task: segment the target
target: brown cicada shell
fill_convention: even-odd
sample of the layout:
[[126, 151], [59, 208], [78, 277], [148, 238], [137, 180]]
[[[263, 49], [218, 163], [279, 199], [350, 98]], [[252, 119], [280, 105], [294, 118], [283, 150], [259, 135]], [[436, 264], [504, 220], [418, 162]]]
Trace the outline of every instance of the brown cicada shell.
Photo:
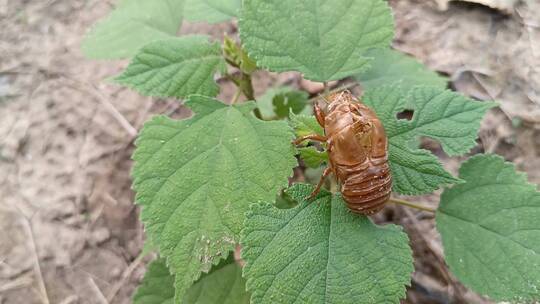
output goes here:
[[324, 172], [321, 180], [312, 194], [312, 197], [316, 195], [320, 189], [326, 176], [333, 173], [339, 182], [342, 195], [349, 209], [353, 212], [368, 215], [373, 214], [381, 210], [390, 197], [392, 184], [392, 179], [388, 162], [388, 149], [387, 138], [382, 124], [373, 111], [359, 101], [348, 90], [330, 95], [328, 99], [329, 103], [326, 115], [318, 106], [315, 107], [317, 120], [324, 129], [326, 136], [314, 135], [308, 135], [295, 140], [296, 145], [305, 140], [323, 141], [327, 143], [329, 158], [329, 165]]

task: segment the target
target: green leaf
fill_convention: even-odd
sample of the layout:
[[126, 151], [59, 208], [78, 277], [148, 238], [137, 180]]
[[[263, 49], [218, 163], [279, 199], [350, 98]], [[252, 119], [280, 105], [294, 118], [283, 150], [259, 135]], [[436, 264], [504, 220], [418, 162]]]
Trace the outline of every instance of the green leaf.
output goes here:
[[158, 259], [150, 263], [141, 284], [137, 289], [133, 297], [133, 304], [170, 304], [174, 303], [174, 277], [170, 275], [169, 271], [166, 265], [165, 259]]
[[409, 247], [407, 235], [396, 225], [376, 226], [366, 217], [350, 213], [339, 195], [334, 196], [323, 190], [314, 200], [304, 201], [314, 188], [310, 185], [295, 185], [287, 191], [292, 197], [301, 203], [292, 209], [279, 209], [269, 204], [254, 204], [247, 214], [241, 242], [243, 246], [242, 256], [246, 262], [243, 275], [247, 278], [247, 287], [252, 293], [251, 301], [255, 304], [264, 303], [399, 303], [399, 299], [405, 296], [405, 285], [409, 284], [413, 266], [412, 253]]
[[185, 18], [189, 21], [194, 22], [205, 21], [209, 23], [217, 23], [229, 20], [238, 15], [238, 12], [241, 7], [241, 0], [186, 0], [185, 11]]
[[394, 84], [399, 84], [403, 90], [408, 90], [416, 86], [431, 86], [443, 89], [447, 87], [447, 83], [448, 79], [439, 75], [435, 72], [430, 70], [425, 66], [414, 58], [392, 49], [374, 49], [366, 52], [365, 56], [374, 58], [371, 64], [371, 69], [363, 72], [355, 76], [365, 90], [385, 85]]
[[188, 36], [172, 39], [153, 42], [143, 47], [137, 54], [124, 72], [114, 80], [119, 83], [133, 88], [142, 94], [149, 96], [182, 98], [194, 94], [200, 94], [208, 96], [216, 96], [220, 90], [214, 79], [214, 73], [225, 70], [225, 63], [221, 54], [221, 49], [219, 43], [209, 43], [205, 36]]
[[298, 71], [303, 73], [305, 78], [317, 81], [338, 80], [358, 73], [368, 68], [371, 58], [363, 55], [368, 49], [389, 46], [393, 33], [393, 20], [390, 8], [386, 2], [378, 0], [337, 0], [329, 1], [307, 0], [252, 0], [244, 2], [239, 26], [241, 39], [250, 56], [256, 60], [258, 66], [277, 72], [290, 71]]
[[158, 246], [162, 256], [166, 257], [171, 271], [176, 277], [176, 300], [182, 299], [187, 289], [202, 273], [207, 271], [230, 251], [237, 243], [245, 212], [251, 202], [272, 200], [281, 188], [286, 186], [296, 164], [295, 150], [291, 143], [293, 133], [284, 121], [267, 122], [256, 119], [251, 112], [255, 106], [253, 101], [230, 107], [212, 98], [194, 95], [185, 104], [196, 113], [192, 118], [178, 121], [160, 115], [146, 123], [136, 143], [137, 147], [133, 157], [135, 161], [133, 173], [137, 201], [142, 207], [141, 216], [147, 231]]
[[219, 265], [213, 268], [209, 274], [205, 275], [189, 289], [182, 303], [191, 304], [249, 304], [250, 295], [246, 290], [246, 283], [242, 276], [242, 268], [234, 262], [234, 259], [230, 258]]
[[[460, 181], [446, 172], [435, 156], [426, 150], [418, 149], [419, 143], [418, 138], [425, 135], [440, 142], [445, 152], [450, 155], [463, 155], [476, 145], [476, 139], [481, 119], [488, 109], [494, 107], [495, 103], [474, 101], [454, 92], [432, 87], [418, 87], [408, 90], [406, 95], [398, 86], [385, 86], [366, 91], [363, 97], [363, 102], [374, 110], [383, 123], [389, 142], [389, 159], [394, 181], [393, 189], [399, 193], [414, 195], [428, 193], [436, 190], [440, 185], [456, 183]], [[397, 119], [396, 114], [406, 109], [415, 111], [410, 121]]]
[[[192, 304], [234, 304], [249, 303], [249, 295], [245, 290], [245, 281], [241, 276], [241, 268], [230, 258], [213, 267], [210, 273], [204, 275], [189, 289], [181, 303]], [[137, 290], [134, 297], [134, 304], [170, 304], [174, 303], [174, 277], [169, 273], [165, 259], [161, 258], [152, 262], [149, 266], [141, 285]]]
[[502, 158], [494, 155], [479, 155], [469, 159], [460, 169], [460, 177], [467, 182], [445, 190], [441, 198], [441, 203], [436, 216], [437, 228], [441, 234], [447, 263], [454, 274], [467, 286], [479, 293], [498, 301], [515, 301], [521, 303], [531, 303], [540, 300], [540, 219], [540, 192], [536, 192], [536, 186], [528, 183], [525, 174], [516, 172], [513, 164], [505, 162]]
[[433, 192], [442, 185], [447, 185], [461, 182], [455, 178], [443, 168], [438, 159], [429, 151], [422, 149], [408, 149], [408, 148], [390, 144], [389, 149], [389, 161], [393, 179], [393, 190], [401, 194], [411, 195], [415, 195]]
[[289, 87], [281, 87], [267, 90], [264, 95], [259, 98], [258, 102], [258, 106], [264, 119], [269, 120], [287, 118], [291, 111], [295, 114], [311, 114], [311, 107], [307, 107], [309, 99], [307, 92], [295, 90]]
[[316, 168], [320, 167], [323, 163], [327, 163], [328, 161], [328, 155], [326, 151], [322, 152], [317, 150], [315, 147], [311, 146], [309, 147], [304, 147], [298, 148], [299, 153], [301, 157], [306, 165], [307, 166], [312, 168]]
[[295, 131], [297, 137], [299, 137], [311, 134], [315, 134], [324, 135], [324, 131], [322, 127], [318, 123], [314, 116], [302, 115], [297, 115], [291, 112], [289, 122]]
[[133, 56], [143, 46], [154, 41], [171, 38], [176, 34], [183, 20], [184, 0], [156, 0], [152, 1], [142, 0], [122, 0], [117, 7], [110, 15], [96, 24], [87, 35], [82, 42], [82, 49], [85, 55], [90, 58], [101, 59], [107, 59], [128, 58]]
[[[395, 142], [404, 145], [410, 142], [412, 138], [417, 139], [421, 136], [426, 136], [436, 140], [441, 143], [443, 150], [450, 156], [462, 155], [470, 151], [476, 144], [476, 140], [481, 121], [486, 112], [497, 104], [492, 102], [480, 102], [467, 98], [460, 94], [447, 90], [425, 87], [427, 88], [416, 88], [410, 91], [406, 106], [414, 110], [414, 114], [411, 121], [398, 124], [398, 129], [390, 135]], [[414, 143], [418, 142], [413, 140]]]
[[291, 90], [289, 91], [280, 93], [273, 97], [273, 102], [274, 110], [278, 117], [283, 118], [288, 117], [290, 112], [295, 114], [304, 113], [308, 110], [307, 112], [311, 112], [311, 108], [307, 108], [309, 95], [305, 91]]

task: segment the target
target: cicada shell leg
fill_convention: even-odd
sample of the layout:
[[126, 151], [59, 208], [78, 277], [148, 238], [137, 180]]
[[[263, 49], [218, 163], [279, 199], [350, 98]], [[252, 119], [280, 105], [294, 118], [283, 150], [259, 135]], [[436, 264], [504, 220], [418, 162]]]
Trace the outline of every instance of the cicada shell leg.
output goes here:
[[308, 199], [312, 199], [313, 198], [319, 193], [322, 186], [327, 176], [331, 174], [332, 171], [330, 166], [328, 166], [323, 172], [323, 173], [316, 187], [313, 191], [308, 198]]
[[327, 140], [327, 137], [317, 134], [309, 134], [311, 135], [307, 135], [300, 137], [294, 141], [294, 144], [297, 145], [307, 140], [311, 140], [315, 141], [324, 142]]
[[317, 120], [317, 121], [324, 129], [325, 121], [325, 115], [321, 108], [320, 108], [318, 104], [315, 104], [315, 108], [314, 106], [315, 112], [315, 116]]

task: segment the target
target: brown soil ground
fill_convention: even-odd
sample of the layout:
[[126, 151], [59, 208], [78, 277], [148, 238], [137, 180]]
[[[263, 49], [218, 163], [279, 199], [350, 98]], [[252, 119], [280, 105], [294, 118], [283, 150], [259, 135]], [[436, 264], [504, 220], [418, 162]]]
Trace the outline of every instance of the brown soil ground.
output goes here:
[[[107, 1], [89, 0], [56, 1], [0, 0], [0, 144], [0, 303], [127, 303], [144, 272], [147, 259], [137, 259], [143, 246], [144, 234], [133, 199], [129, 174], [134, 137], [144, 121], [155, 113], [166, 113], [178, 118], [189, 114], [175, 100], [154, 100], [140, 96], [129, 90], [105, 83], [104, 78], [118, 73], [127, 62], [98, 62], [84, 59], [79, 48], [81, 38], [92, 23], [107, 13], [113, 5]], [[477, 99], [495, 99], [501, 102], [501, 109], [491, 111], [483, 123], [477, 151], [497, 152], [529, 173], [531, 182], [540, 183], [540, 22], [540, 6], [536, 0], [518, 1], [506, 12], [477, 4], [439, 0], [390, 0], [394, 9], [397, 29], [395, 47], [418, 58], [433, 69], [450, 76], [452, 88]], [[449, 273], [442, 260], [442, 248], [431, 217], [401, 208], [389, 207], [375, 219], [379, 222], [394, 222], [404, 226], [410, 235], [416, 261], [416, 271], [405, 303], [489, 303], [462, 287]], [[256, 78], [256, 90], [259, 95], [268, 87], [285, 83], [311, 90], [313, 85], [301, 81], [296, 73], [277, 75], [260, 72]], [[223, 32], [235, 34], [235, 24], [208, 25], [196, 24], [183, 27], [182, 32], [205, 32], [219, 38]], [[449, 170], [456, 171], [460, 159], [448, 159], [435, 142], [425, 141], [424, 145], [439, 155]], [[223, 83], [222, 99], [230, 100], [233, 89], [231, 84]], [[413, 199], [436, 206], [437, 194]], [[478, 0], [486, 4], [511, 3], [515, 1]]]

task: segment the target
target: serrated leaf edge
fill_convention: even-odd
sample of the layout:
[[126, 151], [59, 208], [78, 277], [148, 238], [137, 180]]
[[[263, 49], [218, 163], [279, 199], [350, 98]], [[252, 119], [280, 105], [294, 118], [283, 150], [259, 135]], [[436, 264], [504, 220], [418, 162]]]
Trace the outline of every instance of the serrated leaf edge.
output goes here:
[[[260, 62], [260, 61], [263, 56], [259, 56], [251, 51], [249, 47], [250, 46], [246, 47], [246, 39], [244, 39], [245, 35], [242, 30], [243, 26], [242, 25], [245, 21], [243, 12], [245, 8], [244, 2], [249, 0], [242, 0], [242, 6], [239, 11], [238, 24], [238, 34], [242, 43], [241, 47], [245, 50], [246, 54], [256, 62], [257, 67], [270, 71], [279, 73], [282, 72], [292, 71], [296, 71], [301, 73], [303, 78], [316, 82], [324, 82], [343, 79], [351, 76], [357, 73], [361, 73], [371, 68], [370, 62], [375, 58], [362, 55], [358, 58], [366, 59], [366, 63], [361, 67], [353, 71], [348, 71], [349, 76], [340, 77], [333, 79], [335, 75], [339, 74], [339, 71], [334, 72], [331, 76], [327, 77], [327, 79], [317, 79], [304, 76], [306, 74], [297, 70], [298, 69], [280, 68], [274, 69]], [[389, 4], [385, 0], [383, 5], [385, 5], [385, 9], [388, 10], [391, 15], [391, 23], [392, 31], [389, 41], [391, 41], [395, 35], [394, 29], [395, 25], [394, 14]], [[384, 48], [381, 46], [371, 48], [373, 49]]]
[[[194, 38], [198, 36], [208, 38], [208, 47], [217, 50], [216, 54], [203, 57], [206, 58], [214, 58], [220, 60], [213, 68], [214, 72], [214, 76], [218, 73], [223, 73], [226, 66], [221, 51], [221, 45], [217, 42], [209, 40], [210, 36], [200, 35], [189, 35], [191, 36], [176, 37], [172, 37], [168, 39], [163, 39], [152, 41], [141, 47], [131, 59], [127, 67], [119, 74], [108, 79], [111, 81], [111, 82], [128, 87], [136, 91], [143, 96], [147, 96], [163, 98], [187, 98], [193, 95], [202, 95], [198, 93], [178, 94], [168, 94], [157, 91], [155, 88], [147, 89], [140, 88], [140, 85], [136, 85], [128, 81], [131, 77], [124, 74], [130, 66], [135, 63], [136, 58], [149, 47], [169, 41], [178, 41], [179, 38], [193, 37]], [[220, 86], [214, 81], [209, 89], [212, 91], [208, 94], [202, 96], [213, 97], [218, 95], [220, 91]], [[182, 63], [192, 61], [194, 61], [194, 59], [183, 60]], [[179, 63], [171, 63], [174, 65]], [[201, 85], [197, 88], [200, 89]], [[203, 58], [200, 57], [196, 59]]]
[[[409, 109], [414, 112], [413, 117], [411, 121], [404, 121], [403, 124], [410, 126], [410, 125], [414, 119], [414, 115], [418, 110], [411, 106], [411, 101], [414, 100], [414, 95], [415, 91], [426, 90], [426, 89], [437, 93], [432, 98], [448, 93], [455, 95], [451, 98], [462, 98], [466, 99], [468, 103], [474, 104], [478, 106], [477, 110], [484, 111], [482, 118], [473, 122], [474, 126], [469, 130], [476, 130], [476, 137], [470, 141], [470, 148], [466, 152], [461, 152], [446, 149], [438, 139], [425, 134], [419, 134], [414, 137], [412, 137], [407, 140], [407, 144], [414, 142], [418, 142], [420, 137], [424, 136], [434, 140], [440, 144], [443, 151], [450, 157], [464, 155], [470, 152], [474, 148], [482, 120], [488, 110], [498, 106], [498, 103], [491, 101], [480, 101], [474, 100], [457, 92], [447, 89], [442, 90], [435, 86], [417, 85], [406, 93], [405, 95], [402, 94], [405, 100], [403, 111]], [[395, 86], [400, 90], [401, 90], [401, 86]]]
[[[234, 108], [242, 113], [242, 115], [249, 115], [248, 112], [256, 108], [256, 102], [250, 101], [236, 105], [227, 105], [214, 98], [198, 94], [194, 94], [183, 104], [193, 110], [190, 106], [197, 102], [191, 99], [194, 97], [203, 97], [221, 104], [222, 107], [217, 108], [210, 112], [203, 114], [205, 115], [209, 115], [214, 112], [226, 108]], [[176, 120], [164, 115], [156, 115], [144, 124], [157, 124], [161, 121], [175, 122], [184, 121], [188, 122], [198, 115], [197, 111], [193, 111], [193, 115], [184, 119]], [[266, 121], [260, 120], [260, 122], [271, 124], [281, 124], [288, 129], [292, 141], [294, 137], [294, 131], [286, 121]], [[211, 266], [216, 266], [224, 259], [228, 258], [232, 249], [222, 256], [211, 258]], [[162, 256], [165, 260], [166, 265], [171, 275], [175, 277], [175, 284], [177, 274], [172, 272], [172, 267], [170, 264], [170, 256]], [[135, 175], [136, 167], [134, 164], [131, 171], [131, 174], [133, 181], [131, 189], [135, 189], [135, 185], [139, 183], [138, 179]], [[213, 267], [209, 267], [208, 271], [201, 270], [197, 272], [192, 283], [198, 281], [203, 274], [208, 273]], [[144, 127], [135, 141], [135, 146], [138, 147], [140, 142], [145, 139]], [[294, 156], [297, 152], [291, 141], [292, 152], [294, 153], [290, 156], [291, 166], [297, 163]], [[281, 185], [281, 189], [287, 187], [289, 178], [293, 177], [294, 173], [291, 169], [290, 175], [284, 179]], [[142, 208], [146, 208], [146, 204], [141, 203], [136, 190], [136, 195], [135, 204], [140, 206]], [[235, 243], [240, 243], [242, 232], [234, 237]], [[135, 162], [137, 162], [137, 154], [136, 149], [131, 158]], [[156, 244], [158, 251], [162, 252], [162, 245], [158, 243]], [[177, 299], [177, 295], [175, 292], [174, 303], [179, 303], [180, 300]], [[244, 223], [246, 219], [244, 214]], [[146, 227], [144, 229], [146, 232]]]
[[[275, 209], [284, 212], [289, 211], [292, 209], [299, 209], [300, 213], [305, 207], [300, 209], [301, 205], [300, 201], [296, 206], [289, 209], [282, 209], [276, 208], [274, 204], [267, 202], [258, 202], [250, 205], [245, 217], [243, 227], [247, 227], [247, 222], [251, 216], [253, 216], [256, 210]], [[391, 230], [402, 232], [407, 239], [407, 249], [408, 253], [411, 257], [411, 262], [412, 260], [413, 252], [410, 243], [410, 239], [402, 226], [393, 224], [381, 225], [374, 224], [369, 218], [372, 224], [380, 229]], [[249, 267], [250, 262], [243, 256], [244, 251], [241, 252], [241, 257], [245, 263], [244, 267], [242, 269], [242, 276], [246, 281], [246, 291], [250, 292], [255, 289], [253, 281], [255, 278], [248, 276], [246, 271]], [[341, 193], [332, 193], [323, 189], [314, 197], [308, 200], [308, 203], [313, 203], [317, 200], [329, 196], [329, 204], [332, 204], [337, 197], [341, 197]], [[410, 266], [408, 278], [409, 278], [408, 282], [404, 284], [404, 287], [408, 287], [412, 286], [412, 275], [414, 272], [414, 264], [411, 263]], [[313, 185], [304, 183], [295, 183], [285, 190], [285, 192], [296, 186], [299, 187], [308, 187], [313, 188]], [[243, 228], [240, 235], [240, 243], [242, 246], [242, 240], [247, 237], [245, 228]], [[407, 289], [403, 287], [399, 295], [399, 299], [404, 299], [406, 295]]]

